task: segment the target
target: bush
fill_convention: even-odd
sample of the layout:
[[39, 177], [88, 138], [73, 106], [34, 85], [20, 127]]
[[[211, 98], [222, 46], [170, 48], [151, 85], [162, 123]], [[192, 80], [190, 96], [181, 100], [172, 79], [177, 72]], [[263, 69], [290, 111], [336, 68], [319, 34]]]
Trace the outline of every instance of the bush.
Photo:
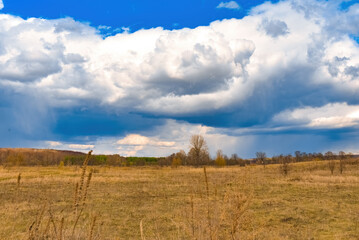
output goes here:
[[182, 162], [180, 158], [177, 158], [175, 157], [172, 162], [171, 166], [174, 168], [176, 168], [181, 165], [182, 165]]
[[216, 166], [221, 167], [226, 166], [226, 161], [223, 157], [219, 156], [221, 157], [217, 157], [215, 161]]
[[59, 168], [63, 168], [64, 166], [64, 161], [60, 161], [59, 166]]

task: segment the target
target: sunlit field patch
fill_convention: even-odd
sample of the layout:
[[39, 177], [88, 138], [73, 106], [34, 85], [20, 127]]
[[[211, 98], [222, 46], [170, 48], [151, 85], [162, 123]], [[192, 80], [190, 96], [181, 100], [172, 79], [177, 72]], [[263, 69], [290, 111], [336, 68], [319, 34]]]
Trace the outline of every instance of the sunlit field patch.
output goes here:
[[[280, 165], [234, 167], [206, 167], [206, 176], [203, 168], [185, 167], [172, 168], [168, 167], [151, 167], [133, 168], [86, 166], [93, 174], [87, 193], [86, 204], [77, 224], [75, 234], [71, 236], [73, 221], [75, 187], [81, 176], [82, 168], [73, 166], [55, 167], [20, 167], [0, 168], [0, 223], [0, 239], [27, 239], [29, 235], [29, 228], [41, 213], [42, 208], [47, 207], [38, 231], [48, 231], [49, 236], [54, 236], [54, 228], [52, 224], [46, 229], [47, 222], [51, 220], [48, 214], [49, 208], [57, 225], [57, 237], [63, 220], [63, 239], [101, 239], [325, 239], [357, 239], [359, 235], [359, 165], [349, 165], [341, 175], [337, 168], [332, 176], [326, 161], [321, 162], [291, 163], [287, 176], [281, 174]], [[21, 172], [20, 184], [17, 178]]]

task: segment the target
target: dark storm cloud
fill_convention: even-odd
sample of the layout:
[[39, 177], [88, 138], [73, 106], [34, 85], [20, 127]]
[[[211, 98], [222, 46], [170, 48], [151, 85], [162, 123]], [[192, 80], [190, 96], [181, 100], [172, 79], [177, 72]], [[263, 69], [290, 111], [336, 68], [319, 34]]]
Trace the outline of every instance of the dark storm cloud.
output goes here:
[[85, 110], [81, 110], [66, 111], [60, 110], [56, 112], [56, 118], [57, 120], [55, 125], [53, 131], [62, 141], [68, 141], [77, 137], [82, 138], [86, 137], [93, 140], [100, 136], [111, 136], [122, 135], [134, 131], [138, 131], [149, 130], [158, 126], [164, 124], [164, 120], [146, 117], [135, 114], [125, 112], [116, 114], [109, 113], [105, 111], [91, 109]]

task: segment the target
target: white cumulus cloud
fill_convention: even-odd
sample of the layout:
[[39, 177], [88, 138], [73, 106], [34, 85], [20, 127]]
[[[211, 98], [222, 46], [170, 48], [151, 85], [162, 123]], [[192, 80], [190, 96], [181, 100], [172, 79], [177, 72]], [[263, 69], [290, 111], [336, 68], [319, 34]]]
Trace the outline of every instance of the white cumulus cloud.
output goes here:
[[174, 146], [175, 142], [169, 141], [161, 141], [157, 139], [153, 138], [146, 137], [138, 134], [132, 134], [128, 135], [124, 138], [120, 140], [117, 141], [118, 144], [123, 145], [147, 145], [156, 146], [169, 147]]
[[[153, 114], [160, 114], [173, 116], [215, 111], [220, 109], [243, 105], [253, 96], [261, 92], [260, 88], [277, 85], [290, 87], [294, 84], [302, 84], [303, 88], [329, 84], [335, 93], [344, 96], [348, 93], [354, 94], [359, 88], [358, 81], [353, 81], [359, 77], [359, 49], [356, 42], [349, 36], [330, 27], [333, 23], [323, 8], [332, 11], [325, 2], [317, 2], [318, 7], [310, 10], [318, 13], [312, 16], [296, 1], [283, 1], [276, 4], [266, 3], [253, 9], [249, 16], [239, 19], [216, 21], [207, 26], [191, 29], [167, 30], [160, 28], [142, 30], [132, 33], [125, 32], [103, 39], [94, 28], [69, 18], [51, 20], [32, 18], [25, 20], [21, 18], [5, 14], [0, 14], [0, 28], [2, 35], [0, 43], [0, 84], [2, 88], [28, 95], [34, 93], [45, 99], [43, 101], [51, 107], [81, 106], [90, 104], [94, 106], [104, 106], [114, 109], [128, 109]], [[346, 12], [333, 12], [345, 19], [346, 14], [352, 14], [352, 8]], [[307, 76], [302, 76], [297, 72], [302, 72]], [[275, 91], [267, 96], [276, 95]]]
[[61, 142], [55, 141], [47, 141], [46, 144], [52, 147], [57, 147], [63, 145]]
[[301, 126], [313, 128], [341, 128], [346, 127], [359, 126], [359, 105], [349, 105], [346, 103], [333, 103], [318, 107], [305, 107], [299, 108], [292, 110], [287, 110], [278, 114], [274, 117], [274, 121], [283, 123], [288, 124], [294, 124], [298, 126]]
[[96, 146], [93, 145], [79, 144], [69, 144], [68, 147], [72, 149], [88, 150], [92, 149]]
[[148, 137], [137, 134], [131, 134], [115, 142], [120, 146], [116, 149], [120, 150], [120, 153], [126, 155], [131, 156], [136, 155], [137, 152], [144, 149], [145, 147], [149, 148], [147, 147], [154, 148], [152, 147], [169, 148], [174, 147], [176, 143], [173, 141], [162, 141], [155, 137]]
[[220, 8], [235, 9], [240, 9], [240, 8], [239, 4], [235, 1], [230, 1], [228, 2], [222, 2], [215, 8]]
[[136, 134], [130, 134], [132, 135], [128, 135], [124, 138], [116, 142], [119, 144], [124, 145], [146, 145], [150, 143], [150, 139], [147, 137]]

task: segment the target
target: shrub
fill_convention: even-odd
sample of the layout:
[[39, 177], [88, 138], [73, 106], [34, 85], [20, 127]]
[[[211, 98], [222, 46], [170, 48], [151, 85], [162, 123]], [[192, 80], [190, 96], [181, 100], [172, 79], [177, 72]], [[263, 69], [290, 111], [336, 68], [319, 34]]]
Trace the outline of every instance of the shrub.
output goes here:
[[225, 156], [223, 154], [222, 150], [218, 150], [217, 152], [217, 156], [215, 160], [215, 162], [216, 166], [221, 167], [225, 166], [226, 164]]
[[181, 165], [182, 165], [182, 162], [180, 158], [175, 157], [172, 161], [171, 167], [172, 166], [174, 168], [176, 168]]
[[64, 166], [64, 161], [60, 161], [59, 166], [59, 168], [63, 168]]
[[226, 160], [222, 157], [217, 157], [215, 161], [216, 166], [221, 167], [226, 166]]

